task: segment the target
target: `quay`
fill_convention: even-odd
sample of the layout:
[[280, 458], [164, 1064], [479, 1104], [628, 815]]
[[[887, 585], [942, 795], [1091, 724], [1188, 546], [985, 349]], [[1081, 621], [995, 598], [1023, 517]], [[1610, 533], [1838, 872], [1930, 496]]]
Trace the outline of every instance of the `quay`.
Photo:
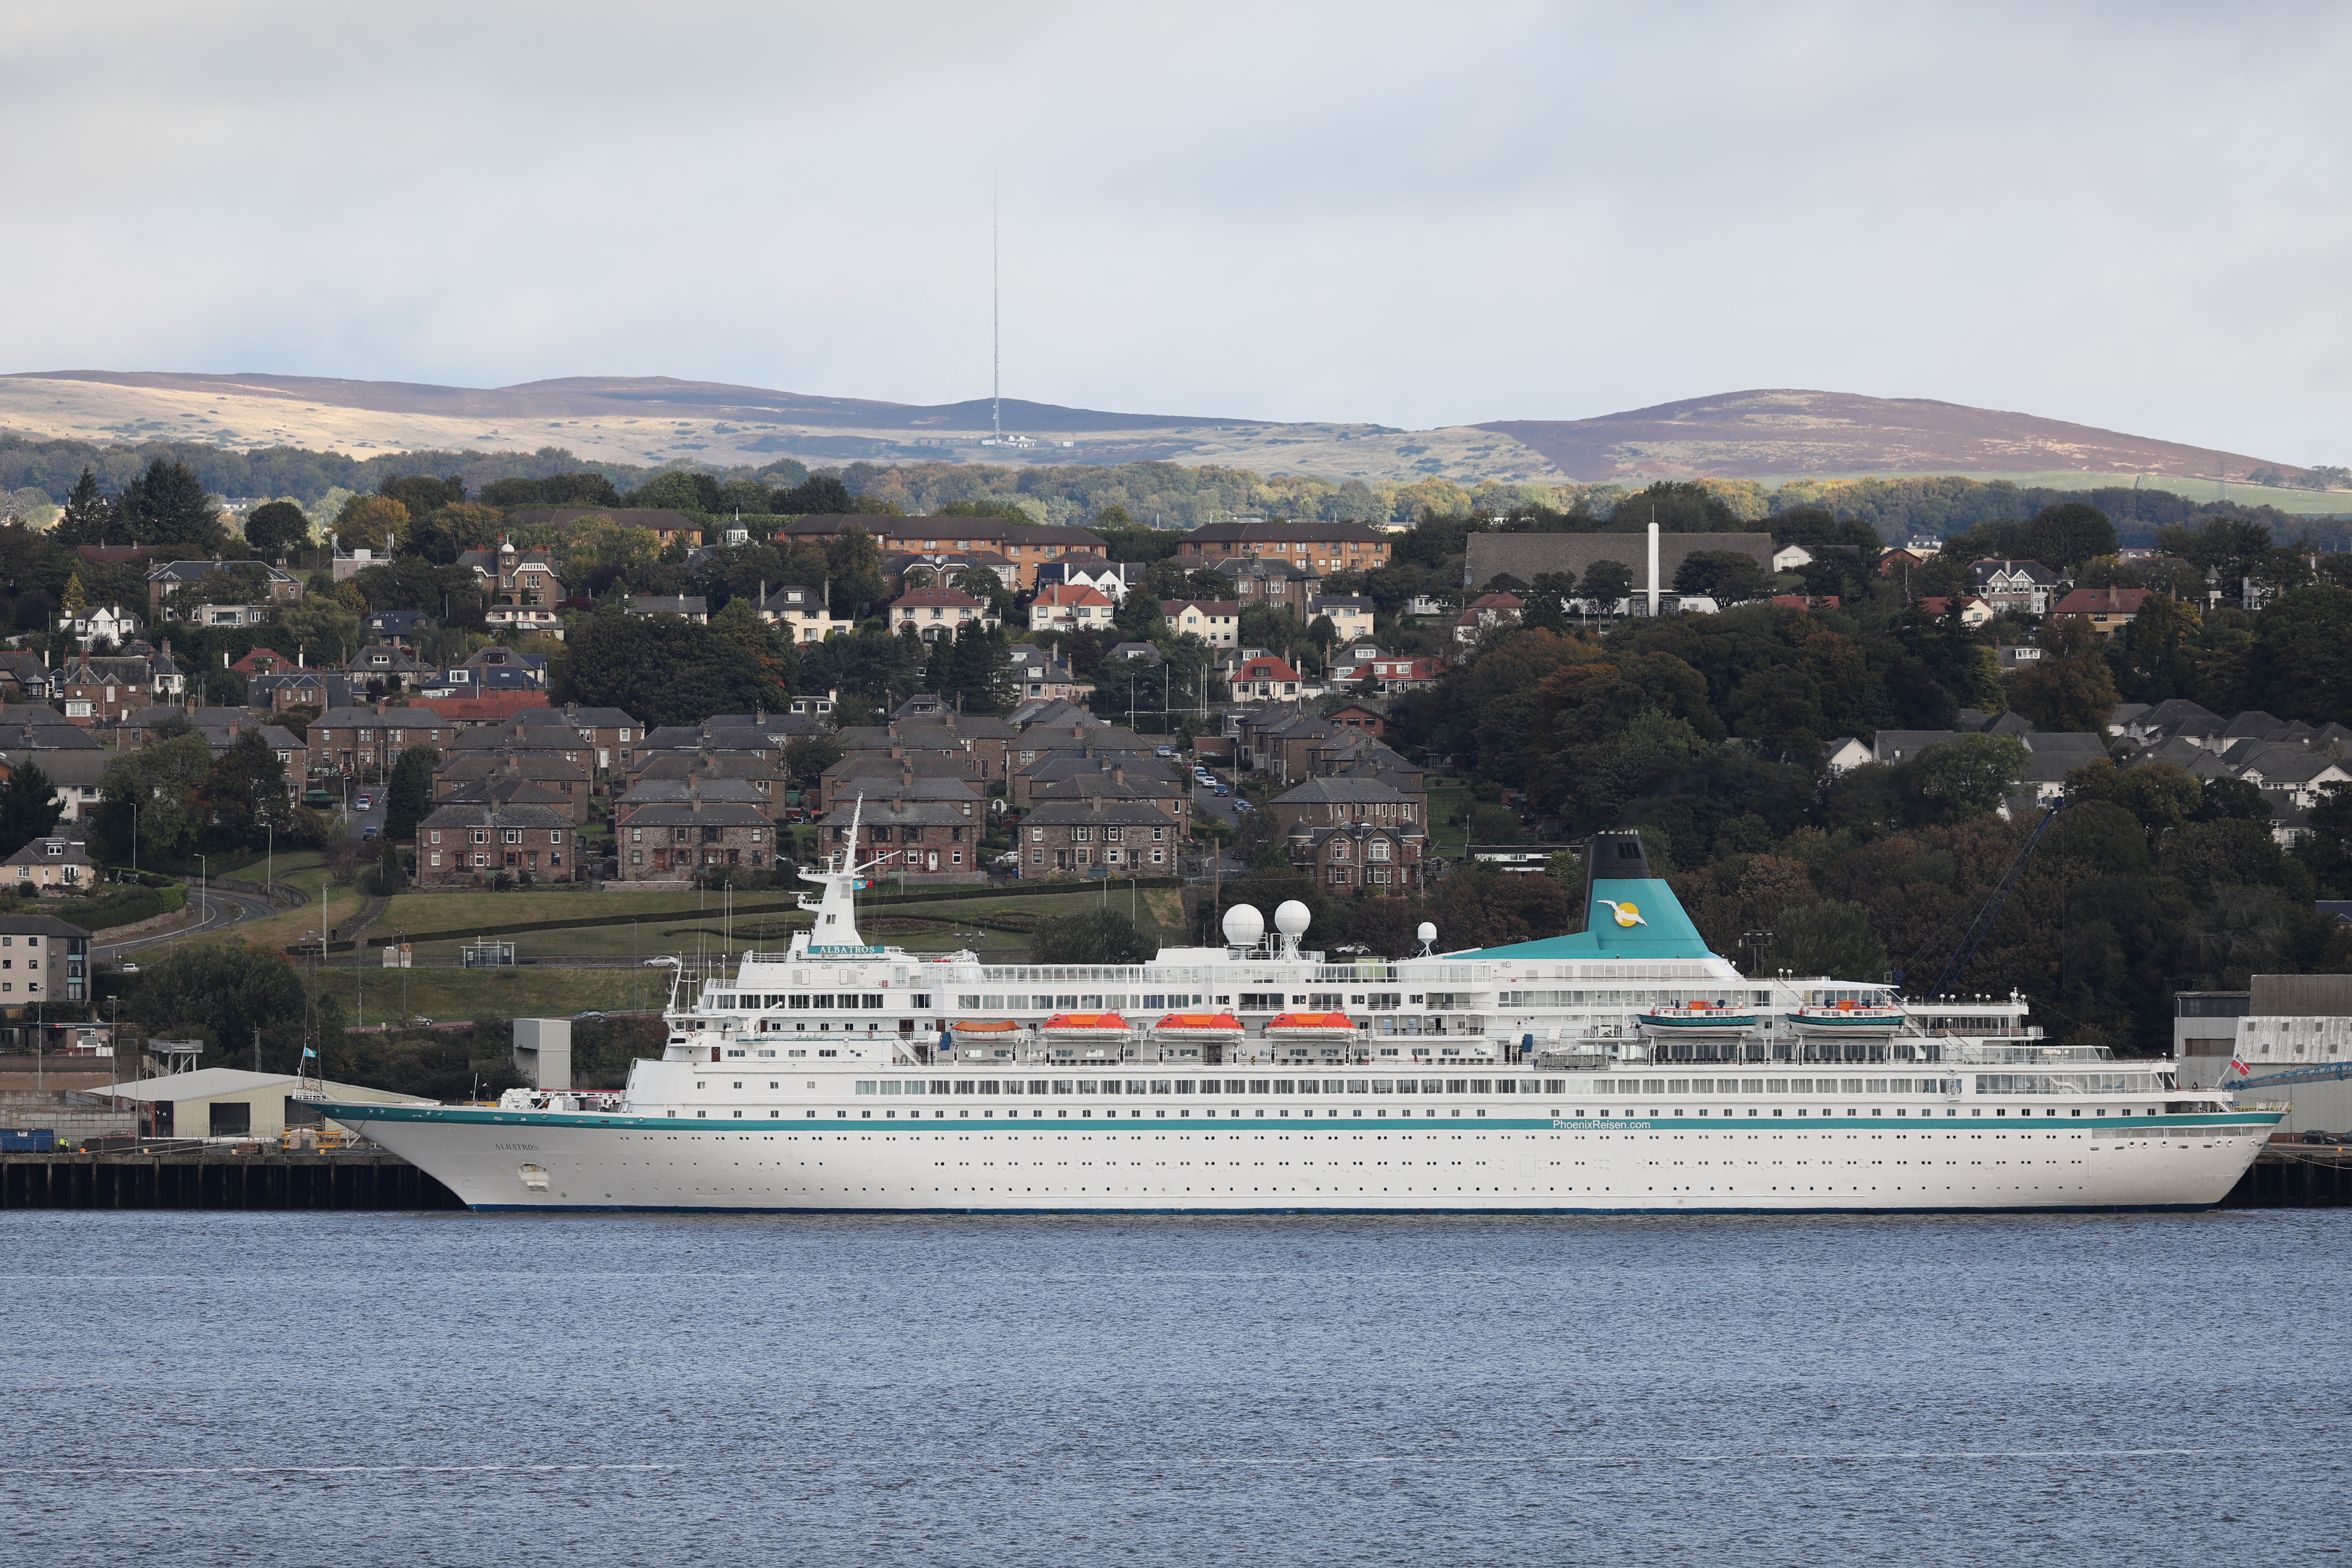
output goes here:
[[465, 1206], [444, 1184], [405, 1161], [382, 1151], [310, 1152], [269, 1151], [247, 1154], [215, 1151], [150, 1153], [0, 1153], [0, 1209], [397, 1210], [449, 1210]]

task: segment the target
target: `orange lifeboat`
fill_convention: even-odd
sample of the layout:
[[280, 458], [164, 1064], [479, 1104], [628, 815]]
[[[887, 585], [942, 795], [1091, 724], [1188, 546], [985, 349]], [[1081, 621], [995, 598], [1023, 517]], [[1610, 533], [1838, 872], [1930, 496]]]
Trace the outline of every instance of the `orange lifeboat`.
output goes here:
[[1301, 1040], [1353, 1038], [1359, 1028], [1344, 1013], [1291, 1012], [1276, 1016], [1265, 1026], [1267, 1038]]
[[950, 1025], [951, 1031], [958, 1036], [985, 1037], [1012, 1034], [1018, 1031], [1021, 1026], [1014, 1022], [1000, 1020], [961, 1020]]
[[1092, 1040], [1123, 1038], [1131, 1031], [1128, 1022], [1118, 1012], [1067, 1013], [1052, 1015], [1042, 1026], [1041, 1032], [1046, 1038], [1064, 1040]]
[[1236, 1016], [1229, 1013], [1171, 1013], [1163, 1016], [1152, 1026], [1154, 1035], [1161, 1039], [1219, 1042], [1238, 1040], [1244, 1035], [1244, 1026]]

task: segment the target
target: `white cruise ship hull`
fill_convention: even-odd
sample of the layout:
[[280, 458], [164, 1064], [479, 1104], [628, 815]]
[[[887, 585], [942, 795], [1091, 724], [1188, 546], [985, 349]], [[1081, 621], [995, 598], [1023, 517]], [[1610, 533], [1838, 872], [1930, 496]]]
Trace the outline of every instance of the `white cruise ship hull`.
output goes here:
[[429, 1173], [474, 1209], [817, 1212], [1548, 1213], [2201, 1209], [2221, 1202], [2251, 1163], [2278, 1116], [2270, 1110], [2151, 1119], [1957, 1120], [1934, 1114], [1790, 1120], [1727, 1114], [1707, 1124], [1690, 1118], [1597, 1120], [1432, 1109], [1428, 1113], [1313, 1117], [1242, 1106], [1213, 1114], [1153, 1107], [1133, 1116], [886, 1121], [871, 1111], [826, 1124], [338, 1105], [321, 1108]]

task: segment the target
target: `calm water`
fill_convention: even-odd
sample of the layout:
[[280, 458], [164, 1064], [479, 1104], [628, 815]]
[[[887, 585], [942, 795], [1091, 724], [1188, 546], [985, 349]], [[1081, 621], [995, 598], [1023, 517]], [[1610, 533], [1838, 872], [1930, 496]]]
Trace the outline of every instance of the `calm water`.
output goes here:
[[2352, 1530], [2343, 1300], [2352, 1213], [2242, 1212], [2193, 1216], [1780, 1220], [939, 1219], [16, 1213], [0, 1215], [9, 1329], [0, 1368], [0, 1542], [16, 1563], [2243, 1563], [2340, 1552]]

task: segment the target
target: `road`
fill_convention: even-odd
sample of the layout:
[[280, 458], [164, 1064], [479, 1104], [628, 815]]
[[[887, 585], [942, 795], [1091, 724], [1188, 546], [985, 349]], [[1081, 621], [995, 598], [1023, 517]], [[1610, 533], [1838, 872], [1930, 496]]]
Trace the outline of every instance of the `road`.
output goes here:
[[[173, 929], [142, 935], [119, 943], [93, 944], [93, 966], [113, 963], [149, 948], [196, 934], [214, 932], [281, 910], [282, 907], [255, 895], [210, 888], [204, 890], [202, 903], [205, 919]], [[193, 903], [198, 899], [198, 882], [189, 882], [189, 898]]]
[[[384, 803], [387, 792], [381, 786], [373, 786], [365, 790], [353, 790], [347, 817], [346, 839], [356, 840], [363, 838], [371, 826], [381, 833], [385, 822]], [[364, 795], [373, 801], [373, 809], [363, 812], [359, 809], [358, 801]]]

